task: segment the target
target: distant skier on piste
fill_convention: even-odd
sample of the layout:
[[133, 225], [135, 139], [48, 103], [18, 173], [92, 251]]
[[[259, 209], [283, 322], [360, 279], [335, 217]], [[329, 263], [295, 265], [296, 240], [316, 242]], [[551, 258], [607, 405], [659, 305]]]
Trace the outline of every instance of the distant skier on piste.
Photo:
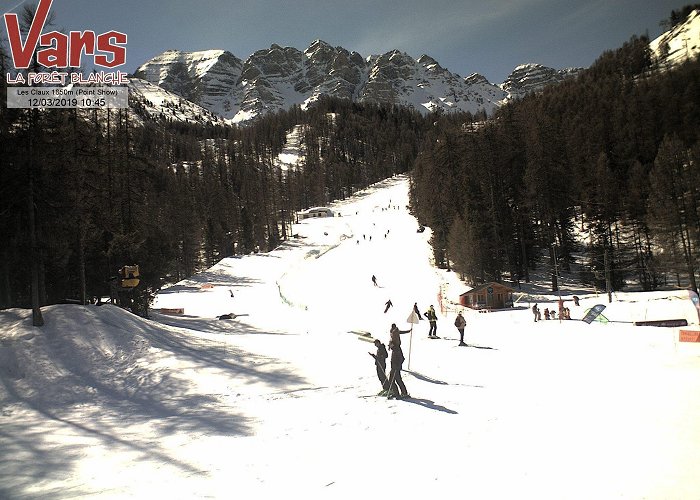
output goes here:
[[422, 320], [423, 318], [421, 314], [417, 305], [417, 302], [414, 302], [413, 310], [417, 316], [419, 320]]
[[430, 325], [428, 337], [431, 338], [438, 338], [436, 333], [437, 329], [437, 316], [433, 305], [431, 305], [426, 313], [425, 311], [425, 316], [428, 320]]
[[391, 327], [390, 332], [390, 337], [389, 348], [392, 352], [391, 357], [391, 366], [389, 378], [389, 399], [410, 397], [401, 376], [402, 365], [405, 359], [401, 348], [400, 334], [410, 333], [410, 330], [400, 331], [394, 322]]
[[388, 300], [385, 304], [385, 305], [384, 313], [387, 313], [390, 307], [391, 308], [393, 305], [391, 301], [392, 300]]

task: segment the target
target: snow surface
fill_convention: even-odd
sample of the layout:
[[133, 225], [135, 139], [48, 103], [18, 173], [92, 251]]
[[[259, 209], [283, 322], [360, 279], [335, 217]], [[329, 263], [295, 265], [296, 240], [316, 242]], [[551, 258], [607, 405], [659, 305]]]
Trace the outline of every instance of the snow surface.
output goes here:
[[[454, 303], [465, 288], [454, 275], [430, 266], [429, 231], [416, 233], [417, 222], [407, 211], [408, 180], [398, 176], [330, 206], [340, 217], [306, 220], [294, 227], [296, 237], [271, 253], [227, 258], [207, 271], [161, 291], [153, 308], [184, 308], [182, 316], [153, 312], [147, 321], [114, 306], [56, 305], [44, 308], [45, 327], [32, 328], [30, 310], [0, 310], [0, 499], [114, 498], [359, 498], [449, 498], [502, 499], [700, 499], [700, 344], [678, 342], [677, 328], [638, 327], [620, 321], [685, 317], [697, 330], [698, 316], [686, 293], [617, 293], [609, 305], [606, 297], [580, 293], [581, 305], [574, 307], [569, 290], [563, 296], [574, 320], [534, 322], [529, 306], [534, 295], [520, 296], [515, 308], [483, 314], [467, 310], [466, 340], [473, 347], [458, 347]], [[413, 399], [392, 401], [375, 395], [380, 389], [371, 356], [374, 346], [353, 332], [369, 332], [386, 343], [392, 321], [404, 330], [414, 302], [424, 311], [431, 303], [440, 311], [439, 292], [446, 312], [439, 314], [438, 340], [428, 340], [425, 320], [403, 337], [405, 382]], [[603, 303], [608, 323], [578, 321], [590, 306]], [[540, 308], [555, 306], [557, 296], [538, 294]], [[226, 312], [238, 315], [232, 320], [215, 319]], [[384, 303], [390, 299], [394, 306], [384, 314]]]
[[[700, 9], [695, 9], [688, 16], [685, 22], [679, 24], [650, 42], [649, 47], [654, 57], [669, 66], [680, 64], [689, 59], [696, 57], [700, 54]], [[667, 44], [667, 53], [663, 55], [662, 46]]]

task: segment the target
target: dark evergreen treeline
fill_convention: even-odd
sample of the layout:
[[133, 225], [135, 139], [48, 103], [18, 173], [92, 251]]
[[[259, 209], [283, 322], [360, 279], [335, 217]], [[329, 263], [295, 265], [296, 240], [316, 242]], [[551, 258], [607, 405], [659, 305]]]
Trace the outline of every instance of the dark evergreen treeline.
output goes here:
[[[487, 123], [469, 123], [454, 116], [437, 119], [417, 159], [412, 186], [412, 202], [419, 220], [434, 229], [432, 243], [437, 263], [445, 268], [451, 265], [473, 283], [495, 280], [529, 281], [529, 271], [542, 261], [552, 269], [552, 290], [558, 289], [557, 271], [570, 271], [575, 252], [585, 251], [580, 279], [599, 287], [620, 290], [627, 280], [635, 280], [647, 291], [664, 285], [689, 286], [696, 290], [700, 247], [700, 61], [690, 62], [669, 72], [652, 72], [647, 38], [634, 38], [617, 51], [606, 52], [580, 77], [505, 106]], [[574, 239], [575, 230], [591, 231], [586, 249], [577, 248]]]
[[[139, 264], [142, 278], [134, 309], [143, 309], [150, 294], [165, 282], [182, 279], [228, 255], [270, 250], [289, 236], [296, 211], [347, 196], [393, 174], [407, 172], [413, 165], [424, 125], [422, 116], [405, 109], [324, 99], [304, 113], [298, 107], [262, 118], [246, 128], [174, 123], [143, 118], [132, 109], [95, 110], [57, 109], [49, 110], [1, 109], [0, 123], [0, 307], [43, 305], [68, 300], [84, 301], [109, 293], [108, 281], [122, 265]], [[297, 130], [306, 160], [282, 170], [274, 164], [291, 130]]]

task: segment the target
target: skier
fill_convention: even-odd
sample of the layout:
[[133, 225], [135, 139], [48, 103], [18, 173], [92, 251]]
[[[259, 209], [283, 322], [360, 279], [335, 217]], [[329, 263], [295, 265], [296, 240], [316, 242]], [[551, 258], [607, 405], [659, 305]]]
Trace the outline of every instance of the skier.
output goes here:
[[378, 339], [375, 339], [374, 344], [377, 348], [377, 352], [376, 354], [369, 352], [369, 353], [375, 360], [377, 375], [382, 386], [382, 390], [379, 395], [388, 395], [389, 383], [386, 374], [386, 362], [388, 355], [385, 345]]
[[389, 348], [392, 352], [391, 357], [391, 366], [389, 378], [389, 390], [389, 399], [398, 398], [410, 397], [401, 376], [402, 365], [405, 358], [402, 351], [401, 346], [400, 334], [410, 333], [410, 330], [403, 331], [398, 329], [395, 323], [391, 325]]
[[385, 304], [386, 307], [385, 308], [384, 313], [388, 313], [387, 312], [393, 305], [391, 301], [392, 300], [388, 300]]
[[421, 314], [417, 305], [417, 303], [414, 303], [413, 310], [416, 314], [418, 316], [419, 320], [422, 320], [423, 318], [421, 315]]
[[430, 327], [429, 328], [429, 333], [428, 338], [438, 338], [436, 332], [437, 328], [436, 324], [437, 320], [437, 316], [434, 309], [434, 305], [431, 305], [428, 310], [428, 311], [424, 313], [429, 322]]
[[460, 341], [459, 346], [464, 346], [468, 345], [464, 342], [464, 329], [466, 325], [466, 321], [463, 316], [461, 311], [459, 311], [456, 318], [454, 323], [458, 330], [460, 335]]
[[371, 278], [374, 285], [375, 287], [379, 286], [377, 284], [377, 280], [375, 275], [372, 275], [372, 278]]
[[412, 332], [410, 330], [399, 330], [396, 324], [392, 323], [390, 330], [390, 347], [392, 343], [400, 347], [401, 343], [400, 334], [404, 334]]

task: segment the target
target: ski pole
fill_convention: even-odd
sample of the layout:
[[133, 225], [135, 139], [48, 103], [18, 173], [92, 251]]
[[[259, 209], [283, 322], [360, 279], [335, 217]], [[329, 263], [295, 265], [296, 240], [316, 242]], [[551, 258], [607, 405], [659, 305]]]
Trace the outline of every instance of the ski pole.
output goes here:
[[410, 371], [411, 355], [412, 341], [412, 337], [413, 323], [411, 323], [411, 327], [409, 339], [409, 344], [408, 363], [408, 368]]

